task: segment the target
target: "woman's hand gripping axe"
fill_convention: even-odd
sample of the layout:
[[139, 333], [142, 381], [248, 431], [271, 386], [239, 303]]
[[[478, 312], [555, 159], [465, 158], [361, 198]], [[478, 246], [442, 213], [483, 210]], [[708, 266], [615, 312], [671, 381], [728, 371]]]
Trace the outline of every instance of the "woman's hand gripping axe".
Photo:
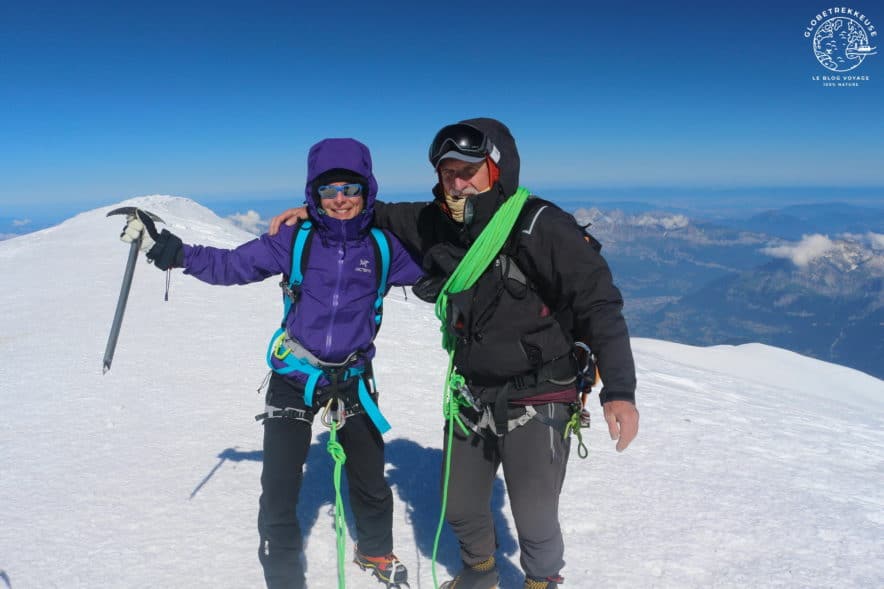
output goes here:
[[[137, 240], [131, 241], [127, 264], [125, 268], [123, 279], [114, 317], [103, 359], [103, 375], [110, 370], [128, 298], [138, 254], [143, 237], [139, 236]], [[162, 219], [154, 214], [136, 207], [122, 207], [110, 211], [106, 216], [119, 215], [146, 216], [156, 222], [165, 223]]]

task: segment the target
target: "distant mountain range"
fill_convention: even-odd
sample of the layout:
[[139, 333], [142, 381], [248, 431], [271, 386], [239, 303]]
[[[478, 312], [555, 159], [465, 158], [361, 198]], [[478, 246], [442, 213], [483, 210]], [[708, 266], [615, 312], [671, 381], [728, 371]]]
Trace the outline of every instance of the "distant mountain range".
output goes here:
[[[761, 342], [852, 367], [884, 379], [884, 213], [875, 209], [843, 208], [834, 225], [845, 232], [838, 236], [809, 235], [831, 209], [830, 204], [802, 208], [801, 213], [810, 225], [800, 233], [795, 226], [772, 227], [770, 233], [693, 222], [688, 216], [657, 211], [634, 214], [583, 208], [574, 213], [580, 223], [591, 223], [589, 230], [600, 242], [626, 300], [625, 310], [632, 335], [699, 345]], [[763, 217], [769, 219], [796, 219], [791, 212]], [[807, 236], [796, 243], [787, 240], [784, 235]], [[762, 218], [756, 217], [757, 226], [763, 226]]]
[[717, 280], [661, 308], [647, 317], [639, 331], [648, 330], [660, 339], [698, 344], [761, 342], [863, 370], [884, 379], [884, 297], [882, 291], [884, 267], [878, 254], [876, 264], [869, 260], [869, 266], [845, 267], [837, 254], [819, 257], [802, 269], [789, 260], [774, 260], [762, 266]]
[[796, 240], [807, 234], [862, 234], [870, 231], [884, 234], [884, 209], [832, 203], [809, 205], [797, 205], [769, 211], [755, 215], [747, 219], [722, 220], [726, 225], [782, 238]]
[[[632, 335], [699, 345], [760, 342], [859, 369], [884, 379], [884, 209], [831, 203], [787, 207], [742, 219], [716, 219], [715, 223], [693, 218], [689, 212], [629, 202], [621, 209], [581, 208], [573, 214], [599, 240], [625, 298], [625, 311]], [[40, 228], [41, 222], [28, 223], [8, 217], [0, 217], [0, 240]], [[263, 231], [262, 219], [251, 213], [230, 216], [234, 222], [252, 232]], [[266, 211], [280, 212], [284, 203], [270, 202]], [[226, 214], [242, 208], [232, 204]]]

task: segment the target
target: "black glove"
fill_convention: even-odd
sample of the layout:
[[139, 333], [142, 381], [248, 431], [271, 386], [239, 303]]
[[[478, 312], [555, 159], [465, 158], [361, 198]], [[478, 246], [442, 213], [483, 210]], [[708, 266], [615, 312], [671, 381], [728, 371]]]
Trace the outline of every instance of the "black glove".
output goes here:
[[420, 299], [429, 303], [435, 303], [440, 293], [442, 288], [447, 280], [445, 276], [424, 276], [415, 283], [412, 288], [413, 293]]
[[164, 228], [162, 233], [158, 233], [154, 222], [149, 216], [137, 210], [138, 217], [143, 224], [146, 231], [155, 243], [146, 253], [148, 260], [152, 261], [157, 268], [164, 271], [174, 267], [179, 267], [183, 266], [183, 260], [184, 256], [182, 240]]
[[[161, 234], [155, 237], [155, 245], [148, 251], [146, 255], [149, 260], [153, 262], [156, 267], [162, 270], [167, 270], [174, 267], [179, 267], [183, 266], [184, 257], [183, 244], [181, 239], [164, 228]], [[147, 222], [144, 226], [148, 227]]]
[[422, 262], [422, 266], [426, 273], [431, 275], [450, 276], [466, 254], [466, 250], [451, 243], [440, 243], [431, 247], [424, 256]]
[[440, 243], [431, 247], [423, 257], [422, 266], [426, 274], [423, 278], [419, 279], [412, 288], [415, 295], [424, 302], [435, 303], [445, 283], [454, 271], [466, 253], [466, 250], [451, 243]]

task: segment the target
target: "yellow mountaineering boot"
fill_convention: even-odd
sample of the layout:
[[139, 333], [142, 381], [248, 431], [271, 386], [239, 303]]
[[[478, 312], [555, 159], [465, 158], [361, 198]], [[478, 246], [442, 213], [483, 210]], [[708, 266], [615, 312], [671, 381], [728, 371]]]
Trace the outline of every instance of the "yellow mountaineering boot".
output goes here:
[[499, 579], [494, 556], [473, 565], [466, 565], [453, 579], [442, 584], [439, 589], [497, 589]]
[[565, 579], [559, 575], [558, 575], [544, 579], [537, 579], [529, 577], [526, 577], [523, 589], [554, 589], [559, 587], [564, 580]]

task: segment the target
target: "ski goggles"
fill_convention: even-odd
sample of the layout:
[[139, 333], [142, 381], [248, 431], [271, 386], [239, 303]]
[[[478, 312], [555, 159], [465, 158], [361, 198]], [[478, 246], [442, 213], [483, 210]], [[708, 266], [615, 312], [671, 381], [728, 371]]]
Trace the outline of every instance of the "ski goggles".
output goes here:
[[490, 139], [484, 132], [470, 125], [461, 123], [445, 126], [438, 132], [430, 145], [429, 152], [429, 161], [436, 169], [442, 159], [450, 158], [457, 159], [471, 163], [477, 163], [484, 160], [486, 156], [490, 156], [497, 163], [499, 159], [499, 152]]
[[350, 183], [350, 184], [338, 185], [325, 185], [318, 187], [317, 191], [321, 199], [332, 199], [336, 198], [338, 193], [342, 192], [345, 197], [356, 197], [362, 195], [363, 187], [360, 183]]

